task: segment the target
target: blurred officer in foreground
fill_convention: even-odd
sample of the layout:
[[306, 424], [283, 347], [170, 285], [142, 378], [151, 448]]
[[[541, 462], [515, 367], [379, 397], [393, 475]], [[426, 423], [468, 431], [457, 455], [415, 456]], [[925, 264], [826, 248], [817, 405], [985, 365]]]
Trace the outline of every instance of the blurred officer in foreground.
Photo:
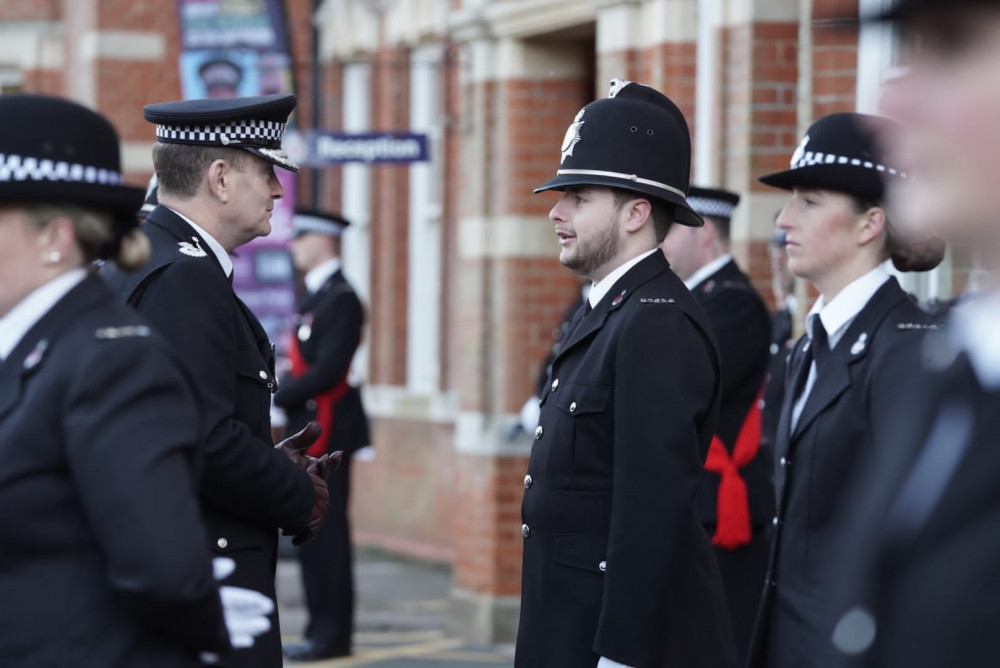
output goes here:
[[1000, 360], [1000, 295], [996, 272], [1000, 269], [1000, 91], [1000, 4], [983, 0], [909, 0], [900, 3], [885, 17], [899, 25], [908, 51], [908, 71], [885, 90], [885, 110], [904, 124], [882, 137], [889, 151], [911, 177], [891, 190], [891, 201], [918, 230], [937, 232], [950, 243], [977, 248], [983, 266], [993, 270], [982, 294], [970, 297], [955, 309], [946, 329], [926, 335], [923, 376], [895, 398], [894, 431], [864, 488], [865, 497], [850, 529], [856, 554], [860, 554], [861, 593], [842, 611], [832, 635], [835, 647], [850, 664], [882, 668], [981, 667], [997, 665], [997, 631], [1000, 627]]
[[122, 185], [117, 134], [105, 118], [73, 102], [33, 94], [0, 97], [0, 125], [18, 130], [0, 135], [0, 397], [0, 630], [0, 666], [196, 666], [199, 652], [226, 652], [230, 646], [198, 508], [194, 480], [199, 453], [199, 415], [188, 383], [171, 351], [133, 311], [117, 304], [104, 283], [87, 270], [93, 260], [107, 259], [133, 269], [148, 258], [148, 244], [135, 225], [143, 189]]
[[736, 653], [721, 580], [708, 537], [701, 525], [696, 498], [702, 467], [717, 425], [721, 384], [719, 358], [707, 318], [657, 247], [672, 224], [702, 225], [685, 198], [689, 182], [690, 136], [682, 114], [668, 98], [646, 86], [616, 79], [610, 96], [581, 109], [566, 133], [557, 175], [536, 190], [560, 192], [550, 214], [561, 249], [560, 262], [595, 283], [553, 360], [551, 378], [540, 399], [541, 411], [524, 486], [522, 595], [515, 664], [519, 667], [726, 667], [736, 665]]
[[761, 593], [760, 585], [766, 568], [769, 544], [766, 535], [773, 513], [773, 453], [761, 451], [761, 402], [769, 355], [770, 317], [763, 300], [729, 253], [730, 221], [740, 195], [726, 190], [692, 187], [687, 195], [690, 206], [705, 219], [704, 227], [673, 226], [661, 246], [674, 272], [682, 279], [704, 311], [715, 334], [722, 366], [722, 388], [719, 424], [707, 458], [699, 492], [700, 518], [712, 540], [723, 581], [740, 659], [745, 658]]
[[368, 422], [362, 404], [360, 390], [347, 382], [351, 364], [362, 337], [364, 318], [362, 303], [341, 270], [341, 235], [350, 222], [340, 216], [315, 210], [297, 209], [294, 218], [294, 238], [289, 245], [295, 268], [303, 272], [306, 291], [299, 303], [298, 325], [289, 349], [292, 366], [290, 376], [282, 379], [281, 388], [275, 396], [275, 404], [286, 412], [290, 430], [297, 431], [315, 419], [324, 428], [321, 436], [311, 447], [308, 454], [318, 457], [335, 450], [342, 451], [344, 459], [328, 481], [330, 499], [326, 518], [315, 538], [298, 550], [309, 616], [303, 642], [285, 647], [285, 655], [290, 659], [311, 660], [350, 655], [354, 606], [353, 574], [348, 509], [350, 486], [350, 460], [353, 453], [369, 444]]
[[821, 118], [812, 125], [792, 158], [790, 169], [760, 178], [763, 183], [792, 192], [776, 223], [785, 233], [790, 272], [811, 282], [821, 294], [806, 319], [806, 331], [793, 350], [776, 441], [775, 512], [771, 554], [749, 665], [762, 668], [816, 668], [829, 665], [830, 644], [826, 624], [839, 592], [836, 517], [847, 501], [846, 488], [858, 462], [885, 444], [890, 431], [882, 419], [907, 385], [930, 317], [918, 308], [884, 266], [891, 257], [901, 270], [929, 268], [942, 259], [939, 255], [924, 267], [905, 266], [897, 250], [905, 247], [900, 234], [893, 229], [883, 204], [886, 182], [905, 175], [875, 147], [874, 131], [890, 122], [884, 118], [842, 112]]
[[[121, 272], [107, 265], [101, 269], [121, 301], [136, 307], [177, 350], [195, 381], [206, 422], [204, 431], [205, 465], [199, 490], [211, 549], [236, 561], [232, 583], [263, 592], [273, 599], [279, 527], [300, 543], [312, 537], [320, 526], [327, 504], [326, 470], [336, 460], [311, 458], [304, 452], [317, 436], [316, 424], [274, 449], [270, 438], [269, 397], [276, 388], [273, 348], [259, 322], [233, 291], [231, 252], [251, 239], [270, 233], [271, 208], [284, 191], [274, 172], [275, 165], [297, 170], [279, 147], [285, 122], [295, 103], [294, 95], [279, 96], [225, 100], [200, 100], [150, 105], [143, 110], [146, 119], [156, 124], [157, 142], [152, 156], [158, 180], [159, 205], [150, 212], [142, 226], [152, 244], [152, 259], [136, 272]], [[229, 660], [232, 666], [281, 666], [281, 644], [275, 612], [271, 631], [250, 649], [236, 651]]]

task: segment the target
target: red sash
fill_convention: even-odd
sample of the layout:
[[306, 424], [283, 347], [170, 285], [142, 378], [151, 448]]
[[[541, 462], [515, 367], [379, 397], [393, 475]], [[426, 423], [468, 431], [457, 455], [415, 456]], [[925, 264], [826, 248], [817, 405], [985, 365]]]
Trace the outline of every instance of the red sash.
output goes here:
[[[349, 388], [347, 381], [347, 373], [344, 378], [333, 388], [315, 397], [316, 407], [316, 420], [323, 428], [322, 434], [308, 449], [307, 454], [314, 457], [320, 457], [328, 452], [327, 448], [334, 423], [334, 405], [345, 396]], [[297, 336], [293, 331], [289, 348], [289, 356], [291, 363], [291, 376], [296, 379], [306, 373], [309, 367], [301, 353]]]
[[721, 474], [718, 490], [716, 531], [712, 540], [713, 544], [726, 550], [734, 550], [751, 542], [752, 534], [748, 493], [746, 483], [738, 471], [754, 459], [759, 449], [762, 430], [762, 418], [761, 403], [763, 396], [762, 388], [747, 414], [741, 427], [731, 455], [718, 435], [713, 438], [705, 464], [705, 470]]

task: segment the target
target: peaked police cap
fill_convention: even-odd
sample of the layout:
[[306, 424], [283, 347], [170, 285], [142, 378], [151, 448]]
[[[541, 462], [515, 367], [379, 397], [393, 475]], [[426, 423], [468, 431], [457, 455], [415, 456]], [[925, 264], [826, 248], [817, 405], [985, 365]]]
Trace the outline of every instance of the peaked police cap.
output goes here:
[[0, 202], [23, 203], [71, 203], [113, 213], [116, 238], [120, 238], [139, 223], [135, 215], [143, 200], [144, 188], [125, 185], [121, 170], [119, 135], [109, 121], [97, 112], [69, 100], [34, 94], [0, 95], [0, 126], [7, 130], [0, 134]]
[[662, 200], [676, 206], [674, 217], [678, 223], [690, 226], [703, 226], [702, 218], [689, 206], [686, 198], [690, 179], [691, 143], [689, 131], [683, 115], [671, 100], [651, 87], [616, 78], [611, 83], [610, 97], [592, 102], [581, 109], [566, 132], [561, 151], [561, 161], [555, 177], [535, 189], [536, 193], [548, 190], [562, 190], [574, 186], [598, 185], [619, 188]]
[[288, 117], [296, 106], [296, 96], [289, 94], [277, 94], [265, 96], [234, 98], [213, 98], [151, 104], [143, 108], [144, 119], [155, 124], [157, 142], [204, 146], [222, 146], [244, 149], [276, 165], [295, 172], [299, 171], [298, 165], [290, 159], [281, 147], [281, 141], [287, 126]]
[[293, 223], [294, 234], [296, 237], [309, 232], [313, 232], [337, 238], [341, 237], [344, 229], [350, 225], [349, 221], [339, 214], [312, 208], [296, 207], [294, 212]]
[[691, 186], [688, 193], [687, 201], [696, 213], [702, 216], [707, 216], [727, 220], [731, 219], [733, 213], [740, 200], [740, 195], [734, 192], [719, 188], [704, 188], [696, 186]]
[[831, 190], [881, 202], [888, 179], [906, 175], [885, 161], [876, 142], [878, 130], [894, 122], [881, 117], [854, 113], [837, 113], [819, 118], [808, 130], [792, 157], [789, 169], [761, 177], [760, 181], [765, 184], [787, 190], [797, 187]]

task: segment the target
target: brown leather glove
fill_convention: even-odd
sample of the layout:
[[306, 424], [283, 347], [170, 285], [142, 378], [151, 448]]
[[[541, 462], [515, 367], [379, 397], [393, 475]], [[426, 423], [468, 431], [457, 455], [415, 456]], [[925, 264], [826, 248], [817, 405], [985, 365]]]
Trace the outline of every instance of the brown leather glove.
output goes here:
[[338, 467], [343, 455], [342, 451], [325, 454], [317, 459], [305, 453], [322, 433], [322, 427], [318, 422], [310, 421], [305, 428], [274, 446], [283, 452], [310, 476], [314, 487], [314, 502], [307, 529], [293, 537], [293, 545], [299, 545], [308, 541], [318, 532], [326, 513], [329, 497], [329, 493], [326, 480], [330, 473]]

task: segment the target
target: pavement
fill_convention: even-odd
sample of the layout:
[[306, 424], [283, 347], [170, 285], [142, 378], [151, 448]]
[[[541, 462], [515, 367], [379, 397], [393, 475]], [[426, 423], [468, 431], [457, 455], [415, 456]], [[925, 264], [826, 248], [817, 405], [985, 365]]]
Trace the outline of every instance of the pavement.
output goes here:
[[[309, 668], [343, 668], [354, 666], [377, 668], [509, 668], [513, 666], [513, 646], [483, 647], [468, 645], [448, 632], [449, 594], [451, 587], [451, 573], [443, 566], [404, 559], [371, 549], [355, 549], [356, 616], [355, 616], [354, 656], [313, 662], [285, 662], [285, 666]], [[277, 579], [279, 611], [283, 641], [287, 643], [299, 641], [307, 619], [297, 559], [283, 558], [279, 561]]]

